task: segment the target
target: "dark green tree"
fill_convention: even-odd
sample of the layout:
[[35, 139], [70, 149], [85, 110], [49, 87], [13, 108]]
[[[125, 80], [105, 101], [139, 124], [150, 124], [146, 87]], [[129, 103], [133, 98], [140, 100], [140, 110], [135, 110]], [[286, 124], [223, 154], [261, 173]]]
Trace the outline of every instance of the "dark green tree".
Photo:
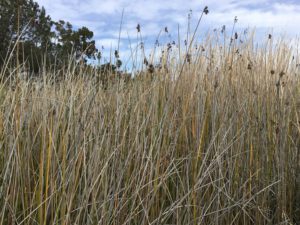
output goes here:
[[0, 67], [4, 62], [5, 57], [14, 50], [14, 56], [13, 61], [19, 60], [22, 63], [26, 62], [32, 70], [37, 70], [38, 67], [43, 56], [47, 51], [51, 52], [53, 44], [51, 43], [51, 39], [56, 34], [50, 30], [53, 24], [50, 16], [46, 15], [46, 12], [44, 8], [40, 8], [38, 4], [32, 0], [14, 0], [16, 1], [0, 0], [0, 29], [4, 32], [0, 37]]
[[[79, 28], [78, 30], [74, 30], [72, 25], [68, 22], [61, 20], [57, 22], [52, 21], [50, 16], [46, 14], [45, 9], [32, 0], [0, 0], [0, 28], [1, 32], [0, 39], [0, 67], [4, 64], [4, 60], [8, 54], [13, 53], [13, 57], [11, 61], [15, 65], [19, 62], [27, 65], [31, 71], [38, 72], [42, 65], [53, 66], [62, 66], [69, 63], [70, 57], [86, 64], [88, 58], [94, 58], [99, 55], [93, 39], [93, 32], [86, 27]], [[46, 63], [42, 60], [46, 59]]]
[[91, 58], [95, 59], [97, 54], [98, 50], [95, 45], [95, 41], [93, 39], [93, 32], [88, 29], [87, 27], [83, 27], [75, 31], [70, 23], [61, 20], [56, 23], [55, 22], [56, 38], [57, 42], [56, 46], [56, 50], [58, 57], [61, 62], [66, 62], [70, 56], [74, 56], [76, 60], [81, 60], [85, 62], [87, 58]]

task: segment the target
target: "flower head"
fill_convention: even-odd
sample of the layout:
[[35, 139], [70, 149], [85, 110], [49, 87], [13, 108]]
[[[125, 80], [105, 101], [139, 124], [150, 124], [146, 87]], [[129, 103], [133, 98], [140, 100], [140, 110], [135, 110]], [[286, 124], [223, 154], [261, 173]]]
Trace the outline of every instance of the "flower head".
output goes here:
[[207, 15], [209, 13], [208, 6], [205, 6], [204, 10], [203, 8], [203, 12]]
[[140, 24], [137, 24], [137, 28], [136, 26], [137, 32], [138, 32], [142, 31], [139, 29], [141, 29]]

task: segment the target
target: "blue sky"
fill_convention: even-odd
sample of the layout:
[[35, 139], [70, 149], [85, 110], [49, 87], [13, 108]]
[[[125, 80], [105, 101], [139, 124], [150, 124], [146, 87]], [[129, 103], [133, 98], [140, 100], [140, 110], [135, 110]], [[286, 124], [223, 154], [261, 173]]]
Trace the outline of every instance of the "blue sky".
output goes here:
[[120, 52], [121, 58], [130, 56], [129, 39], [134, 47], [138, 41], [137, 36], [136, 27], [138, 23], [140, 24], [145, 48], [152, 48], [158, 34], [164, 27], [168, 27], [169, 35], [163, 34], [160, 40], [163, 43], [173, 40], [177, 40], [178, 25], [182, 34], [187, 32], [188, 14], [191, 13], [191, 18], [192, 30], [204, 6], [208, 6], [210, 13], [204, 17], [203, 22], [200, 26], [199, 32], [204, 33], [211, 31], [216, 28], [219, 29], [225, 24], [228, 28], [232, 27], [234, 16], [238, 17], [237, 29], [256, 28], [258, 35], [262, 36], [271, 32], [275, 35], [284, 34], [291, 37], [297, 37], [300, 31], [300, 0], [208, 0], [110, 0], [36, 0], [40, 5], [45, 7], [48, 14], [55, 20], [63, 19], [72, 23], [75, 27], [86, 26], [94, 32], [94, 36], [98, 48], [104, 47], [105, 56], [108, 57], [110, 50], [114, 51], [117, 47], [122, 12], [124, 8], [124, 14], [120, 44]]

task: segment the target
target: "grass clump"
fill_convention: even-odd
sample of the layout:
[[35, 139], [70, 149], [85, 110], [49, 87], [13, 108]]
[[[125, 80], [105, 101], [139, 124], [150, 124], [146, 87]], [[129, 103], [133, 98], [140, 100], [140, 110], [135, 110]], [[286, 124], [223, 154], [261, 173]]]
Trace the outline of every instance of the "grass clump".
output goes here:
[[191, 43], [185, 55], [173, 46], [173, 51], [166, 51], [159, 67], [152, 62], [147, 63], [147, 69], [126, 80], [116, 76], [106, 81], [105, 88], [98, 82], [89, 78], [84, 70], [74, 78], [71, 69], [65, 72], [65, 77], [54, 83], [55, 73], [44, 71], [43, 77], [34, 81], [16, 79], [18, 71], [13, 71], [0, 88], [0, 207], [0, 224], [278, 224], [295, 224], [300, 221], [300, 175], [300, 118], [300, 88], [298, 64], [299, 56], [284, 40], [274, 45], [270, 35], [263, 47], [255, 49], [250, 38], [240, 42], [238, 33], [227, 46], [218, 35], [211, 35], [195, 49]]

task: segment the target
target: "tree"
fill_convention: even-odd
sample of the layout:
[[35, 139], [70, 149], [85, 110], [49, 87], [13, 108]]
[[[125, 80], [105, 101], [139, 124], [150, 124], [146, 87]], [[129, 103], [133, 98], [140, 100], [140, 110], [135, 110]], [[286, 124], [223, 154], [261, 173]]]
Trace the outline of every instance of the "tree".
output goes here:
[[[0, 0], [0, 28], [1, 32], [0, 39], [0, 67], [3, 66], [6, 55], [14, 50], [14, 56], [11, 62], [17, 64], [16, 62], [18, 61], [27, 65], [31, 71], [38, 72], [41, 65], [45, 62], [41, 61], [46, 58], [48, 67], [54, 64], [57, 66], [62, 66], [68, 63], [70, 56], [74, 56], [76, 60], [79, 60], [86, 64], [87, 58], [95, 58], [95, 56], [99, 55], [93, 39], [93, 32], [86, 27], [79, 28], [78, 30], [74, 30], [72, 25], [68, 22], [61, 20], [57, 22], [52, 21], [51, 17], [47, 15], [45, 9], [32, 0]], [[17, 48], [12, 48], [17, 45]]]
[[51, 40], [54, 34], [51, 29], [53, 23], [50, 16], [46, 15], [46, 12], [44, 8], [40, 8], [38, 4], [31, 0], [26, 0], [10, 1], [2, 0], [0, 3], [0, 29], [4, 32], [0, 37], [0, 67], [4, 62], [5, 56], [12, 51], [15, 44], [19, 48], [15, 48], [15, 54], [14, 61], [18, 60], [21, 62], [28, 62], [31, 68], [37, 67], [35, 59], [43, 57], [39, 54], [46, 52], [47, 49], [51, 50], [52, 45]]
[[1, 32], [0, 39], [0, 66], [3, 64], [6, 56], [7, 50], [10, 45], [11, 36], [13, 29], [13, 10], [14, 9], [12, 3], [9, 1], [4, 0], [0, 1], [0, 28]]
[[81, 60], [86, 62], [86, 58], [91, 58], [95, 59], [97, 54], [98, 50], [95, 45], [95, 41], [92, 40], [93, 36], [93, 32], [86, 27], [83, 27], [77, 30], [79, 31], [74, 31], [72, 25], [68, 22], [61, 20], [55, 24], [56, 35], [57, 41], [56, 50], [59, 57], [60, 61], [65, 62], [70, 55], [74, 55], [76, 60]]

